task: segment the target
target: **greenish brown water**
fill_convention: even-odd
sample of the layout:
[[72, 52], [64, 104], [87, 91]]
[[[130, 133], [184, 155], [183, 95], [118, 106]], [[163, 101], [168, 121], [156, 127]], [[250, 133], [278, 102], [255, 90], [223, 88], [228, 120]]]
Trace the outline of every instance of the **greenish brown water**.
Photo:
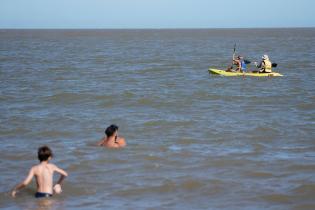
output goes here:
[[[188, 30], [0, 30], [0, 162], [0, 207], [10, 209], [102, 209], [278, 209], [314, 209], [315, 177], [315, 95], [315, 29], [244, 29]], [[44, 144], [50, 146], [55, 154], [54, 163], [69, 172], [62, 194], [55, 197], [48, 203], [34, 199], [35, 187], [34, 183], [20, 193], [16, 199], [10, 199], [8, 192], [15, 184], [23, 179], [32, 165], [37, 163], [36, 156], [37, 148]], [[234, 43], [237, 43], [237, 51], [252, 61], [258, 61], [266, 52], [279, 67], [275, 70], [286, 76], [280, 78], [230, 78], [208, 75], [208, 67], [226, 68], [232, 56]], [[113, 123], [120, 125], [120, 134], [126, 138], [129, 147], [122, 150], [114, 151], [93, 146], [103, 136], [104, 128]]]

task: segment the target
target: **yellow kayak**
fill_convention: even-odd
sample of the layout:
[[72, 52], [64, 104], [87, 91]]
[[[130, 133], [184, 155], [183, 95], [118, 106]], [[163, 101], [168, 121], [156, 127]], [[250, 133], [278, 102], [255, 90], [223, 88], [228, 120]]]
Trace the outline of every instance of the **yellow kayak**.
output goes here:
[[275, 77], [284, 76], [281, 74], [276, 72], [268, 73], [261, 73], [245, 72], [228, 72], [224, 70], [214, 69], [210, 68], [209, 71], [209, 73], [214, 74], [216, 74], [224, 76], [247, 76], [264, 77]]

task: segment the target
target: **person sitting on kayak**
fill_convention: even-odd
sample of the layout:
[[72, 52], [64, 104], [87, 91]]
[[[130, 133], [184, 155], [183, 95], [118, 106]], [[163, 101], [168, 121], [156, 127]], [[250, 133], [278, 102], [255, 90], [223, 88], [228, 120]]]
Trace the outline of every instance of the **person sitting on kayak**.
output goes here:
[[246, 70], [246, 64], [243, 57], [242, 56], [238, 56], [237, 59], [234, 60], [234, 62], [237, 66], [237, 67], [236, 71], [241, 72], [247, 71]]
[[272, 64], [270, 60], [269, 59], [268, 55], [264, 55], [262, 56], [262, 60], [259, 64], [258, 66], [256, 62], [255, 63], [256, 67], [260, 69], [259, 72], [260, 73], [271, 73], [272, 71]]
[[[233, 65], [236, 65], [236, 68], [235, 72], [242, 72], [246, 71], [246, 64], [243, 57], [241, 56], [237, 56], [237, 58], [235, 59], [233, 59]], [[233, 72], [234, 70], [233, 71], [233, 66], [230, 67], [225, 71], [229, 72]]]

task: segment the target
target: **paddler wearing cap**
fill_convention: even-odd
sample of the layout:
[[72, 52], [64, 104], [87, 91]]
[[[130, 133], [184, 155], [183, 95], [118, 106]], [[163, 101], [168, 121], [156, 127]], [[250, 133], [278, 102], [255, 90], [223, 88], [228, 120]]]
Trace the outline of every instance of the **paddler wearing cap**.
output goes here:
[[260, 73], [271, 73], [272, 71], [272, 63], [269, 59], [269, 56], [267, 55], [263, 55], [262, 57], [262, 61], [261, 61], [258, 66], [256, 62], [255, 63], [256, 67], [260, 69], [259, 72]]

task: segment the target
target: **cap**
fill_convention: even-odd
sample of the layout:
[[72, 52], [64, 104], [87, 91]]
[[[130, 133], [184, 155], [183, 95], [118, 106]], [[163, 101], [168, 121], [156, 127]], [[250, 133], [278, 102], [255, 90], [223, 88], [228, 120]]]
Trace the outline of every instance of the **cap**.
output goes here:
[[263, 55], [262, 58], [264, 60], [269, 60], [269, 59], [268, 55]]

